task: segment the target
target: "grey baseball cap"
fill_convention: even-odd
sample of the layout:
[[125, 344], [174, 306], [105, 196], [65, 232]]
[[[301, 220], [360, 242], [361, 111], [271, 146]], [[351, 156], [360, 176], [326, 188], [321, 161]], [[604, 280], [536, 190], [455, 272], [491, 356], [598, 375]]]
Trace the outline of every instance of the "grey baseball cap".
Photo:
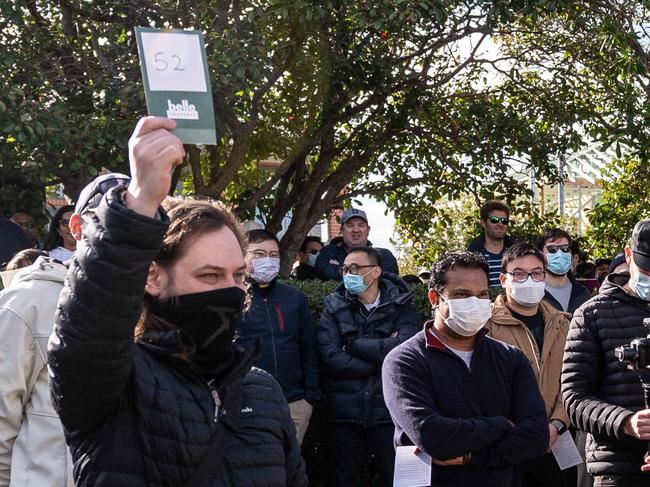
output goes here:
[[96, 208], [99, 204], [104, 194], [113, 187], [120, 185], [127, 186], [130, 182], [130, 178], [124, 174], [118, 173], [108, 173], [97, 177], [82, 190], [75, 206], [75, 213], [81, 215]]
[[341, 218], [341, 225], [345, 224], [349, 219], [356, 217], [362, 219], [368, 223], [368, 220], [365, 212], [361, 210], [352, 208], [346, 210], [343, 214]]

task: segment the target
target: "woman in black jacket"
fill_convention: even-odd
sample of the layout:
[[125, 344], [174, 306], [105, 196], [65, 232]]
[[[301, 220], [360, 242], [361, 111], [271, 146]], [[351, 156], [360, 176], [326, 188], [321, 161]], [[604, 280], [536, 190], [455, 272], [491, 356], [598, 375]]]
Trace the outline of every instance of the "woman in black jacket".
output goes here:
[[279, 385], [265, 372], [250, 367], [258, 351], [233, 346], [232, 340], [244, 302], [244, 241], [233, 216], [220, 205], [204, 201], [186, 200], [168, 205], [168, 216], [157, 208], [169, 190], [173, 166], [182, 161], [184, 151], [178, 138], [168, 131], [176, 125], [169, 119], [148, 117], [140, 121], [130, 142], [131, 182], [128, 188], [111, 188], [91, 219], [86, 217], [85, 229], [60, 300], [55, 333], [50, 344], [49, 361], [52, 372], [52, 398], [61, 418], [75, 464], [74, 473], [77, 486], [307, 486], [307, 480], [289, 410]]

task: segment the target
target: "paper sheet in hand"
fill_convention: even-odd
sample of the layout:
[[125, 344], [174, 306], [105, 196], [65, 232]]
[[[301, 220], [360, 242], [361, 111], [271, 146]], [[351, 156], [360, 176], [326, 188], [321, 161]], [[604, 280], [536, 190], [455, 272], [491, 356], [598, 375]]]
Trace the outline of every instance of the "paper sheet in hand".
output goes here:
[[401, 446], [396, 449], [394, 480], [393, 487], [422, 487], [429, 486], [431, 482], [431, 457], [427, 454], [423, 452], [414, 453], [418, 450], [415, 446]]
[[137, 41], [148, 113], [152, 115], [171, 118], [176, 121], [177, 127], [174, 132], [184, 143], [216, 145], [216, 135], [213, 105], [203, 37], [200, 31], [164, 30], [136, 27], [135, 31]]
[[580, 455], [573, 439], [569, 431], [566, 431], [560, 435], [551, 449], [552, 452], [561, 470], [564, 470], [573, 466], [583, 463], [583, 460]]

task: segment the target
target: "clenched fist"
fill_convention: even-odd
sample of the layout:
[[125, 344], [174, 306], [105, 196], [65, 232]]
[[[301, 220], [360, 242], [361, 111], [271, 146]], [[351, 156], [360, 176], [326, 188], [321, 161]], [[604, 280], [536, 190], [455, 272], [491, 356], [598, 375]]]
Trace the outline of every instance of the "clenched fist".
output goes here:
[[135, 212], [151, 217], [155, 215], [160, 204], [168, 194], [170, 188], [173, 169], [183, 161], [185, 153], [182, 143], [179, 138], [169, 131], [176, 127], [175, 121], [167, 118], [149, 116], [140, 119], [129, 141], [129, 157], [131, 180], [126, 195], [126, 205]]

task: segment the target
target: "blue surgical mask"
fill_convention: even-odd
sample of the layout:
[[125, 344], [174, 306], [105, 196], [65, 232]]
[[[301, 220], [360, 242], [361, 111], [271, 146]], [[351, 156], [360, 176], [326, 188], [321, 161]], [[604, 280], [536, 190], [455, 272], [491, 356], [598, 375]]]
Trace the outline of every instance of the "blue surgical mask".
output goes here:
[[368, 273], [372, 271], [372, 269], [363, 275], [356, 275], [348, 273], [343, 276], [343, 282], [345, 287], [351, 294], [356, 295], [360, 295], [365, 292], [368, 288], [370, 284], [365, 284], [363, 279]]
[[318, 253], [314, 254], [309, 253], [311, 254], [308, 255], [308, 265], [315, 267], [315, 264], [319, 254]]
[[636, 275], [630, 279], [629, 285], [634, 291], [637, 296], [646, 301], [650, 301], [650, 276], [642, 274], [637, 270]]
[[547, 269], [552, 273], [558, 275], [563, 275], [567, 273], [571, 267], [571, 252], [566, 253], [560, 250], [559, 250], [554, 253], [547, 253], [545, 254], [548, 261]]

